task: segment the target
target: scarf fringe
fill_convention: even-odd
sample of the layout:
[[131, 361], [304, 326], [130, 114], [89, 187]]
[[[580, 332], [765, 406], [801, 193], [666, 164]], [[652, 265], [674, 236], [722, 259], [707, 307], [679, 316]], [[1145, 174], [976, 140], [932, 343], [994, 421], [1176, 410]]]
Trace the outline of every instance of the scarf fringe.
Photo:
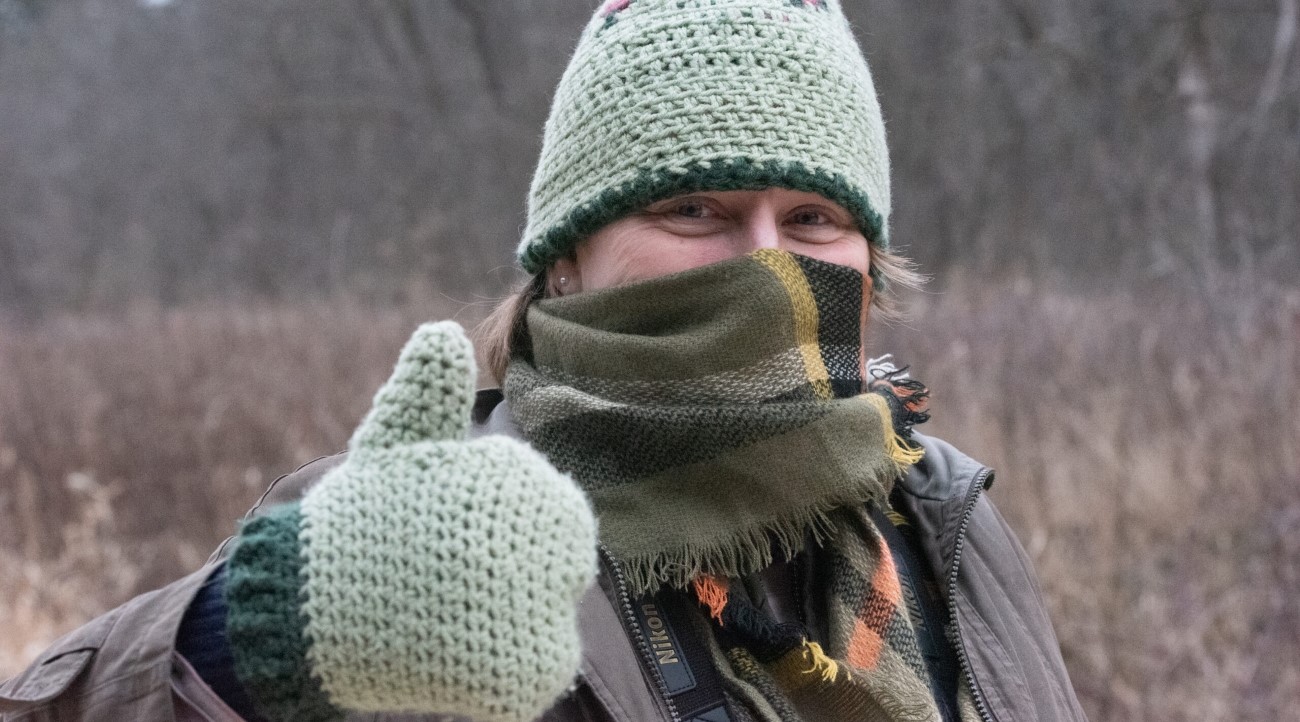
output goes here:
[[693, 579], [692, 583], [697, 600], [708, 608], [710, 617], [714, 618], [721, 626], [723, 612], [728, 602], [729, 592], [729, 583], [726, 579], [707, 574], [702, 574]]
[[[835, 509], [862, 503], [865, 499], [852, 497], [825, 499], [822, 505], [800, 511], [793, 516], [742, 531], [729, 538], [702, 547], [682, 548], [633, 558], [619, 557], [633, 594], [638, 596], [653, 592], [665, 584], [677, 589], [692, 588], [699, 577], [738, 578], [758, 571], [773, 563], [773, 547], [785, 558], [790, 558], [803, 549], [809, 534], [818, 547], [833, 536], [836, 528], [829, 515]], [[912, 446], [896, 431], [889, 402], [878, 393], [870, 392], [862, 395], [880, 416], [884, 435], [883, 443], [888, 457], [899, 476], [924, 457], [924, 448]], [[709, 607], [711, 616], [717, 617], [725, 603], [726, 590], [706, 589], [706, 595], [700, 595], [697, 588], [697, 596]], [[884, 499], [868, 499], [878, 503]]]
[[837, 526], [830, 517], [830, 511], [856, 503], [861, 503], [861, 499], [835, 499], [826, 500], [823, 507], [805, 509], [792, 516], [742, 531], [730, 537], [702, 547], [683, 548], [632, 558], [618, 556], [632, 596], [640, 596], [654, 592], [663, 584], [678, 589], [688, 589], [697, 576], [706, 575], [730, 579], [747, 576], [768, 566], [774, 561], [774, 548], [784, 558], [791, 558], [804, 548], [809, 536], [814, 544], [821, 546], [837, 532]]
[[805, 640], [804, 651], [810, 665], [803, 673], [808, 674], [820, 674], [823, 682], [834, 682], [839, 673], [839, 666], [837, 662], [826, 654], [818, 643]]
[[924, 455], [924, 449], [918, 446], [914, 448], [910, 446], [895, 429], [894, 415], [889, 403], [884, 397], [877, 393], [870, 392], [863, 395], [880, 415], [884, 432], [884, 443], [887, 454], [896, 467], [897, 472], [901, 475], [910, 467], [921, 461]]

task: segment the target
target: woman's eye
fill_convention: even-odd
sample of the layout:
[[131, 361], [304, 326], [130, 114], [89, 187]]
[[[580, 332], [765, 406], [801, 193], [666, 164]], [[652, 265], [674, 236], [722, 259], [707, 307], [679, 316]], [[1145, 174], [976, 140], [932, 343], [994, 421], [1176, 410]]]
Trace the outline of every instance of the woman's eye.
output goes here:
[[675, 207], [674, 211], [677, 215], [690, 218], [703, 218], [709, 215], [709, 210], [703, 203], [695, 202], [682, 202]]
[[799, 225], [818, 225], [827, 223], [830, 220], [827, 215], [815, 210], [801, 210], [794, 213], [791, 218], [792, 222]]

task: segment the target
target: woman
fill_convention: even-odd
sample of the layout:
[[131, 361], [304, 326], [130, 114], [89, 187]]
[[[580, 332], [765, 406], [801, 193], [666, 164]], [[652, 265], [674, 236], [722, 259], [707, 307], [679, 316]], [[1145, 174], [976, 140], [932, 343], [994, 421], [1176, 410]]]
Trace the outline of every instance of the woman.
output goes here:
[[888, 308], [886, 290], [915, 279], [888, 247], [888, 167], [881, 116], [869, 72], [838, 4], [825, 0], [611, 0], [592, 17], [557, 92], [533, 186], [519, 261], [534, 279], [500, 308], [483, 333], [488, 368], [502, 390], [474, 395], [473, 351], [456, 326], [436, 323], [416, 332], [344, 455], [316, 462], [277, 482], [232, 543], [196, 574], [118, 609], [59, 641], [25, 673], [0, 687], [0, 709], [23, 719], [367, 719], [363, 713], [448, 714], [483, 720], [994, 720], [1082, 718], [1025, 554], [983, 493], [992, 473], [945, 444], [911, 431], [925, 419], [926, 389], [886, 363], [869, 362], [861, 341], [869, 307]]

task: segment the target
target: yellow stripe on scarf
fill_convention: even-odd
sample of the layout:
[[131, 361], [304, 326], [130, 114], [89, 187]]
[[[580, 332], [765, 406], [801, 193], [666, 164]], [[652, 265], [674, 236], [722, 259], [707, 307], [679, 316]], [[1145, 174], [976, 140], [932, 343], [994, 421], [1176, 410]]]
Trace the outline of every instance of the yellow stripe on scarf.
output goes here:
[[752, 257], [768, 269], [781, 282], [789, 297], [793, 308], [796, 342], [803, 360], [808, 379], [818, 398], [830, 399], [832, 395], [829, 373], [822, 359], [818, 335], [818, 312], [811, 288], [802, 270], [789, 253], [773, 249], [762, 249], [753, 253]]

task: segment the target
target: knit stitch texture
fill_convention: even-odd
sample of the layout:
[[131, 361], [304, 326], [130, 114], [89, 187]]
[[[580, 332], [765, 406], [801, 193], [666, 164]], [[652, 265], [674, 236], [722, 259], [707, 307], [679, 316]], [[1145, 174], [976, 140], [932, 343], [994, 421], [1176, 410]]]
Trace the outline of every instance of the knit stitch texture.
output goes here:
[[324, 477], [301, 501], [300, 570], [283, 563], [289, 543], [281, 540], [275, 568], [267, 568], [268, 554], [250, 561], [259, 574], [280, 579], [274, 597], [247, 600], [242, 613], [248, 619], [283, 625], [294, 616], [286, 607], [286, 579], [300, 579], [301, 645], [248, 643], [244, 654], [264, 666], [306, 668], [333, 707], [362, 712], [408, 711], [459, 715], [485, 721], [522, 722], [542, 714], [573, 679], [580, 657], [575, 603], [595, 573], [596, 523], [581, 491], [537, 453], [518, 440], [492, 436], [465, 442], [474, 387], [473, 350], [457, 325], [448, 323], [423, 326], [407, 344], [391, 380], [378, 392], [372, 410], [352, 438], [347, 460]]
[[610, 222], [655, 201], [699, 190], [750, 190], [776, 186], [817, 193], [846, 207], [870, 242], [886, 248], [890, 198], [888, 157], [880, 108], [869, 69], [837, 0], [609, 0], [593, 16], [557, 89], [545, 131], [541, 156], [530, 191], [527, 227], [517, 254], [524, 268], [535, 273], [569, 252], [578, 241]]
[[297, 502], [280, 506], [244, 525], [227, 564], [227, 631], [238, 677], [255, 701], [256, 706], [270, 719], [321, 722], [342, 719], [342, 712], [333, 707], [304, 662], [309, 642], [305, 634], [306, 622], [299, 610], [299, 597], [302, 586], [302, 562], [298, 536], [301, 525], [301, 512]]

